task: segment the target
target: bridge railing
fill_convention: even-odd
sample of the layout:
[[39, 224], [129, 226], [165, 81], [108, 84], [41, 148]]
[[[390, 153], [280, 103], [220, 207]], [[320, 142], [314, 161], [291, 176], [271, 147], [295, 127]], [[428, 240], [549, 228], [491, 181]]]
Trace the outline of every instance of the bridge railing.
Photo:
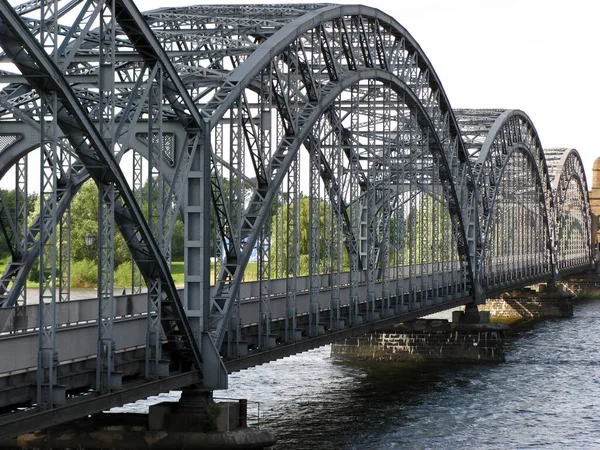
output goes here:
[[[97, 298], [89, 298], [56, 303], [56, 321], [57, 327], [93, 322], [97, 321], [98, 315], [98, 302]], [[39, 304], [32, 304], [24, 307], [18, 307], [7, 308], [1, 311], [6, 315], [3, 328], [0, 332], [5, 333], [11, 333], [29, 331], [35, 331], [39, 326]], [[115, 318], [139, 315], [147, 312], [147, 294], [137, 294], [133, 295], [115, 296]]]
[[[447, 271], [443, 272], [434, 264], [417, 265], [410, 271], [408, 266], [392, 267], [388, 272], [391, 295], [397, 296], [411, 292], [429, 291], [444, 287], [455, 293], [463, 292], [466, 288], [466, 283], [457, 276], [458, 261], [446, 265]], [[98, 298], [89, 298], [56, 303], [56, 321], [57, 327], [96, 322], [98, 317]], [[6, 308], [0, 311], [0, 324], [4, 324], [0, 333], [13, 333], [37, 330], [39, 325], [39, 306], [37, 303], [21, 307]], [[240, 287], [240, 315], [242, 326], [255, 323], [259, 313], [260, 283], [256, 281], [242, 283]], [[147, 294], [115, 295], [115, 318], [128, 317], [147, 313]], [[287, 290], [287, 280], [283, 278], [270, 281], [269, 297], [271, 318], [278, 319], [285, 317]], [[308, 313], [309, 307], [310, 276], [296, 277], [296, 309], [298, 314]], [[331, 273], [319, 275], [319, 292], [317, 302], [325, 309], [329, 303], [333, 276]], [[341, 299], [348, 298], [350, 286], [350, 272], [338, 273], [338, 284]], [[360, 299], [366, 298], [367, 285], [364, 273], [358, 273], [358, 295]], [[374, 286], [376, 299], [383, 296], [381, 279]], [[181, 296], [184, 290], [179, 290]]]

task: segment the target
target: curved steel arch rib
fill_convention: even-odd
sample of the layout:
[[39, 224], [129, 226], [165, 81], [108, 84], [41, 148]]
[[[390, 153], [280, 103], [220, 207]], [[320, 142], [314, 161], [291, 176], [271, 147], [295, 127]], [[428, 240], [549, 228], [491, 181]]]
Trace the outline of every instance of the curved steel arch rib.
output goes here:
[[[334, 5], [311, 11], [282, 27], [260, 45], [258, 49], [238, 66], [201, 112], [213, 129], [242, 97], [244, 92], [261, 72], [276, 64], [277, 58], [293, 46], [303, 55], [302, 36], [316, 30], [320, 33], [323, 59], [320, 67], [309, 66], [304, 69], [300, 63], [296, 74], [301, 80], [309, 101], [318, 89], [323, 90], [354, 71], [373, 68], [377, 65], [402, 80], [421, 104], [433, 123], [433, 129], [439, 137], [445, 156], [448, 160], [449, 182], [457, 192], [455, 203], [452, 207], [461, 217], [460, 231], [456, 230], [461, 248], [469, 248], [466, 252], [469, 268], [472, 264], [480, 241], [476, 216], [477, 207], [474, 203], [474, 185], [468, 156], [458, 133], [458, 127], [440, 83], [428, 60], [418, 45], [405, 29], [392, 18], [375, 9], [361, 6], [344, 6]], [[212, 311], [220, 313], [230, 301], [229, 295], [222, 294], [230, 289], [230, 277], [237, 278], [236, 274], [230, 272], [221, 277], [221, 283], [217, 286]], [[288, 114], [291, 100], [283, 97], [278, 111], [283, 118]], [[343, 36], [337, 41], [327, 35], [326, 25], [339, 32]], [[347, 27], [354, 27], [359, 43], [348, 41]], [[327, 80], [314, 80], [313, 73], [316, 69], [329, 75]], [[302, 130], [293, 129], [293, 121], [289, 121], [287, 131], [293, 134]], [[265, 202], [261, 199], [255, 206], [254, 221], [258, 210]], [[220, 328], [216, 341], [222, 341], [224, 331]], [[367, 27], [372, 38], [370, 43], [367, 38]], [[266, 190], [273, 191], [276, 187], [268, 186]]]
[[[446, 191], [450, 204], [458, 204], [458, 199], [450, 175], [450, 168], [443, 152], [443, 145], [440, 139], [434, 132], [435, 128], [425, 109], [406, 84], [393, 75], [380, 69], [365, 69], [350, 73], [337, 83], [331, 83], [316, 104], [307, 104], [302, 112], [297, 134], [282, 142], [274, 157], [270, 168], [273, 175], [270, 188], [265, 197], [261, 209], [249, 233], [246, 244], [237, 263], [243, 266], [249, 259], [261, 228], [265, 222], [277, 188], [281, 183], [297, 151], [307, 138], [313, 126], [324, 113], [323, 108], [333, 103], [338, 96], [345, 90], [361, 80], [373, 79], [388, 83], [391, 89], [403, 94], [408, 105], [415, 110], [418, 122], [421, 127], [431, 132], [429, 144], [431, 152], [440, 157], [441, 163], [439, 167], [440, 177]], [[218, 305], [225, 314], [212, 326], [216, 326], [216, 344], [220, 345], [223, 341], [225, 331], [233, 310], [232, 300], [235, 296], [241, 281], [242, 274], [238, 271], [225, 291], [221, 291], [223, 304]], [[462, 226], [462, 219], [457, 208], [450, 207], [450, 214], [458, 233], [464, 230]], [[458, 249], [467, 270], [470, 271], [468, 249], [463, 246]]]
[[[505, 217], [496, 216], [500, 189], [504, 183], [513, 183], [513, 193], [504, 192], [501, 200], [508, 205], [515, 206], [519, 195], [529, 195], [531, 200], [521, 212], [529, 215], [541, 214], [541, 231], [546, 237], [545, 250], [538, 248], [529, 255], [518, 249], [513, 251], [512, 261], [519, 269], [508, 269], [503, 273], [495, 275], [495, 279], [505, 283], [510, 279], [516, 279], [522, 272], [527, 279], [532, 276], [543, 277], [554, 260], [551, 210], [554, 206], [548, 168], [538, 135], [529, 117], [520, 110], [492, 110], [483, 112], [481, 120], [473, 120], [477, 113], [469, 114], [462, 111], [462, 117], [470, 117], [469, 121], [484, 124], [487, 129], [484, 142], [474, 146], [477, 150], [474, 168], [478, 189], [479, 220], [482, 234], [482, 248], [479, 256], [478, 275], [481, 283], [489, 289], [498, 282], [491, 279], [487, 274], [491, 266], [508, 266], [506, 261], [491, 261], [488, 250], [501, 244], [492, 242], [493, 235], [493, 227], [498, 225], [498, 220], [505, 220]], [[513, 168], [511, 160], [515, 155], [521, 155], [525, 158], [527, 167]], [[515, 211], [511, 219], [516, 224]], [[527, 176], [523, 176], [523, 169], [528, 171]], [[464, 133], [473, 133], [467, 127]], [[535, 220], [530, 217], [518, 220]], [[490, 116], [495, 120], [489, 121]]]
[[154, 279], [161, 283], [168, 302], [163, 302], [163, 327], [170, 342], [181, 357], [200, 368], [201, 364], [200, 352], [191, 331], [167, 266], [115, 159], [75, 96], [63, 76], [9, 5], [4, 2], [0, 4], [0, 43], [13, 62], [32, 86], [41, 91], [53, 91], [57, 93], [60, 104], [59, 110], [54, 112], [58, 118], [59, 126], [64, 130], [89, 174], [99, 183], [110, 183], [114, 185], [118, 200], [115, 204], [115, 219], [141, 272], [147, 280]]
[[[460, 135], [460, 130], [440, 81], [426, 55], [408, 31], [392, 17], [376, 9], [360, 5], [347, 6], [330, 5], [310, 11], [279, 29], [234, 70], [200, 113], [209, 121], [211, 131], [250, 84], [270, 63], [304, 33], [327, 23], [337, 23], [342, 36], [339, 51], [346, 57], [334, 62], [325, 55], [326, 67], [333, 81], [337, 70], [355, 70], [357, 66], [374, 67], [371, 51], [377, 54], [380, 65], [404, 80], [420, 99], [433, 119], [438, 133], [442, 137], [449, 159], [457, 161], [458, 170], [454, 175], [454, 180], [461, 180], [461, 185], [457, 187], [465, 205], [461, 210], [470, 249], [471, 263], [475, 265], [475, 255], [481, 243], [474, 196], [475, 190], [469, 157]], [[360, 49], [354, 49], [348, 41], [344, 20], [348, 18], [361, 20], [362, 16], [371, 20], [380, 29], [372, 31], [376, 36], [383, 28], [395, 41], [386, 43], [394, 49], [387, 49], [381, 36], [375, 39], [377, 51], [360, 41]], [[385, 51], [391, 52], [392, 58]]]
[[556, 253], [556, 262], [559, 273], [565, 273], [572, 270], [593, 266], [590, 222], [591, 224], [591, 215], [588, 194], [588, 190], [583, 163], [579, 154], [575, 149], [548, 149], [545, 155], [551, 163], [555, 213], [554, 222], [557, 246]]

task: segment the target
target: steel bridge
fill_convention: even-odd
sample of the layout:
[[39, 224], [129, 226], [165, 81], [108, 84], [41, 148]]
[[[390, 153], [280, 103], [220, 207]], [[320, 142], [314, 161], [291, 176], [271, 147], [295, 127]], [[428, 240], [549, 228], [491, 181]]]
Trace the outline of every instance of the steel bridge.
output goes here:
[[[370, 7], [315, 4], [165, 8], [141, 14], [131, 0], [33, 0], [14, 7], [0, 0], [0, 178], [15, 188], [0, 195], [0, 230], [11, 255], [0, 281], [0, 438], [65, 421], [171, 389], [196, 384], [210, 390], [227, 387], [227, 373], [256, 365], [401, 321], [465, 304], [482, 304], [487, 296], [589, 269], [593, 265], [587, 187], [581, 158], [575, 149], [543, 150], [532, 120], [521, 110], [453, 110], [434, 69], [417, 42], [394, 18]], [[75, 300], [69, 291], [72, 243], [87, 231], [97, 235], [98, 293], [95, 299]], [[93, 229], [83, 230], [71, 213], [71, 205], [89, 177], [98, 186], [98, 216]], [[131, 284], [123, 295], [115, 295], [115, 236], [121, 233], [132, 260]], [[170, 271], [174, 231], [180, 219], [184, 223], [185, 285], [177, 289]], [[39, 297], [25, 288], [36, 269], [39, 273]], [[40, 201], [33, 207], [27, 201], [34, 191]]]

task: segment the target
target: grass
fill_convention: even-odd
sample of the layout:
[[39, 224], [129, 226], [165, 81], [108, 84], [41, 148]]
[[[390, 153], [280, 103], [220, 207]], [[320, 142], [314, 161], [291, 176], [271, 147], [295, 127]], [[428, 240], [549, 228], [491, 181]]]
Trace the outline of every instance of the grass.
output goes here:
[[[177, 287], [184, 287], [185, 278], [185, 272], [184, 261], [173, 261], [171, 264], [171, 272], [174, 282]], [[255, 262], [248, 262], [244, 275], [243, 281], [256, 281], [258, 277], [258, 264]], [[215, 277], [215, 264], [211, 263], [210, 277], [211, 285], [214, 285]], [[40, 283], [28, 280], [27, 283], [27, 288], [38, 288]], [[71, 286], [73, 288], [90, 287], [90, 286], [79, 286], [73, 283]]]
[[184, 262], [182, 261], [175, 261], [171, 263], [171, 272], [175, 285], [179, 287], [179, 286], [183, 286], [184, 282]]
[[[173, 261], [171, 264], [171, 272], [174, 282], [176, 286], [181, 287], [184, 285], [184, 261]], [[257, 281], [257, 272], [258, 270], [256, 262], [249, 262], [246, 268], [243, 281]], [[211, 285], [215, 284], [214, 283], [215, 277], [215, 264], [211, 262], [211, 266], [210, 275]]]

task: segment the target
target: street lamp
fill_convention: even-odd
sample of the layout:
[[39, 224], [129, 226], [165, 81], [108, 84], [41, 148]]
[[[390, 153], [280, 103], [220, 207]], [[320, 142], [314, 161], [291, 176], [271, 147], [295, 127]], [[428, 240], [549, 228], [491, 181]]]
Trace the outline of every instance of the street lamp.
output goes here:
[[92, 232], [87, 232], [85, 235], [84, 240], [85, 238], [85, 243], [89, 250], [91, 250], [95, 242], [96, 238], [96, 234]]

